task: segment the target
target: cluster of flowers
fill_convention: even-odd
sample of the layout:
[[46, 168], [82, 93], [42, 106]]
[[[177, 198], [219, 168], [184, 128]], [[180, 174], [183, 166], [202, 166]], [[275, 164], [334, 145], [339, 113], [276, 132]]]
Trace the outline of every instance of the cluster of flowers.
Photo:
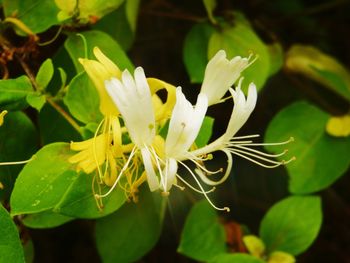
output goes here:
[[[87, 173], [95, 171], [98, 176], [98, 182], [110, 187], [106, 193], [95, 194], [96, 198], [100, 199], [107, 196], [118, 186], [125, 191], [127, 196], [137, 200], [137, 188], [146, 180], [151, 191], [160, 190], [164, 195], [168, 195], [172, 186], [177, 186], [182, 189], [187, 186], [195, 191], [203, 194], [215, 209], [229, 211], [228, 207], [218, 208], [208, 197], [208, 193], [212, 191], [215, 185], [223, 183], [229, 176], [232, 165], [232, 153], [265, 167], [274, 167], [288, 163], [292, 160], [278, 161], [273, 158], [284, 155], [286, 151], [274, 155], [262, 152], [253, 147], [267, 144], [254, 143], [251, 139], [259, 135], [252, 135], [235, 137], [235, 135], [248, 119], [256, 104], [257, 94], [256, 86], [250, 82], [246, 98], [241, 89], [242, 79], [241, 72], [254, 62], [251, 57], [243, 58], [238, 56], [228, 61], [225, 51], [221, 50], [210, 60], [206, 67], [203, 83], [195, 105], [191, 104], [186, 98], [181, 89], [155, 78], [146, 78], [144, 71], [141, 67], [136, 68], [133, 75], [127, 70], [122, 71], [96, 47], [93, 52], [97, 60], [81, 59], [79, 60], [97, 89], [100, 99], [100, 110], [104, 117], [97, 129], [94, 138], [81, 142], [71, 142], [71, 150], [80, 151], [68, 160], [76, 164], [77, 170], [82, 170]], [[204, 147], [198, 147], [195, 143], [207, 111], [208, 107], [222, 102], [227, 91], [230, 93], [234, 104], [230, 119], [225, 133]], [[205, 161], [213, 158], [212, 152], [221, 151], [227, 155], [227, 168], [216, 171], [210, 171], [205, 166]], [[178, 173], [179, 165], [183, 166], [191, 176], [195, 186]], [[167, 100], [163, 103], [156, 92], [164, 88], [167, 92]], [[212, 181], [212, 174], [223, 172], [221, 179]], [[193, 172], [186, 161], [192, 162], [196, 167]], [[212, 187], [208, 192], [203, 188], [203, 183]], [[288, 142], [274, 143], [276, 145], [285, 144], [293, 140], [289, 138]], [[167, 134], [163, 135], [164, 127], [168, 127]], [[231, 87], [238, 81], [235, 90]]]

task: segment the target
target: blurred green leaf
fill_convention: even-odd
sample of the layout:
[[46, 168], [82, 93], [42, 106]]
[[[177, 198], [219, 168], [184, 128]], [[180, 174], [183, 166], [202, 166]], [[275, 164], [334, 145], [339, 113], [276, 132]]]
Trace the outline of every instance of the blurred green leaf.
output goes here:
[[35, 93], [31, 93], [27, 95], [26, 99], [29, 105], [38, 110], [39, 111], [41, 110], [44, 105], [46, 101], [46, 99], [45, 95], [41, 95], [41, 94], [37, 92]]
[[[112, 37], [105, 33], [100, 31], [87, 31], [80, 33], [85, 37], [87, 44], [87, 53], [89, 59], [96, 59], [93, 54], [93, 48], [97, 46], [110, 59], [122, 70], [127, 69], [131, 72], [133, 72], [134, 67], [125, 53], [116, 41]], [[64, 45], [70, 56], [76, 68], [77, 72], [82, 72], [83, 68], [78, 61], [78, 58], [85, 58], [85, 49], [83, 41], [81, 37], [73, 34], [69, 36]]]
[[303, 75], [316, 81], [350, 101], [350, 73], [343, 65], [334, 58], [326, 54], [314, 47], [310, 46], [293, 45], [287, 53], [285, 66], [289, 70]]
[[218, 255], [226, 252], [226, 239], [224, 227], [220, 223], [216, 212], [210, 205], [207, 200], [202, 200], [193, 206], [186, 220], [186, 222], [182, 232], [180, 244], [178, 248], [178, 252], [199, 261], [209, 261], [214, 259]]
[[39, 33], [45, 31], [51, 26], [59, 24], [59, 22], [56, 17], [59, 10], [56, 6], [55, 2], [51, 0], [3, 0], [3, 5], [5, 16], [9, 17], [13, 16], [19, 19], [28, 27], [35, 33]]
[[224, 25], [222, 29], [212, 34], [208, 46], [208, 54], [209, 58], [213, 57], [221, 48], [226, 51], [228, 59], [231, 59], [236, 56], [247, 57], [252, 54], [259, 57], [253, 64], [243, 71], [242, 76], [244, 77], [243, 90], [246, 90], [250, 82], [254, 82], [259, 90], [263, 87], [270, 73], [270, 57], [268, 48], [250, 26], [248, 22], [242, 15], [237, 13], [235, 17], [235, 22], [233, 26], [229, 25]]
[[217, 4], [216, 0], [203, 0], [203, 3], [207, 12], [209, 19], [212, 23], [216, 24], [216, 21], [213, 15], [213, 11], [215, 10]]
[[31, 239], [29, 239], [27, 240], [26, 241], [24, 245], [23, 243], [23, 247], [25, 260], [26, 263], [30, 263], [34, 262], [34, 248], [33, 243]]
[[221, 254], [215, 257], [211, 260], [210, 259], [209, 263], [261, 263], [266, 262], [262, 260], [248, 254], [238, 253], [228, 253], [226, 254]]
[[14, 263], [25, 263], [24, 255], [22, 247], [17, 228], [12, 219], [8, 213], [0, 203], [0, 220], [1, 224], [0, 231], [0, 263], [5, 263], [9, 262]]
[[326, 125], [329, 115], [312, 105], [305, 102], [297, 102], [280, 111], [270, 123], [266, 132], [265, 142], [273, 142], [284, 141], [293, 136], [295, 141], [287, 145], [279, 146], [266, 146], [268, 150], [275, 153], [281, 152], [287, 148], [290, 154], [296, 157], [296, 160], [286, 165], [290, 178], [290, 183], [289, 188], [290, 192], [300, 194], [310, 193], [322, 190], [330, 185], [346, 171], [349, 166], [350, 160], [349, 154], [350, 144], [350, 138], [335, 138], [327, 135], [325, 131]]
[[119, 210], [107, 217], [97, 220], [96, 227], [96, 239], [97, 247], [102, 259], [104, 263], [113, 262], [134, 262], [138, 260], [150, 250], [155, 245], [159, 238], [161, 232], [164, 213], [164, 200], [159, 193], [152, 194], [147, 187], [140, 191], [139, 201], [136, 203], [127, 203]]
[[197, 137], [195, 141], [197, 147], [204, 147], [208, 142], [211, 137], [212, 133], [213, 126], [214, 122], [214, 119], [210, 117], [206, 116], [203, 122]]
[[82, 72], [72, 79], [70, 83], [65, 97], [64, 98], [64, 102], [73, 116], [80, 121], [86, 124], [91, 122], [100, 123], [102, 116], [99, 109], [99, 105], [100, 101], [98, 93], [96, 89], [86, 73]]
[[[57, 205], [55, 206], [54, 211], [58, 213], [72, 217], [81, 218], [96, 218], [103, 217], [114, 212], [122, 206], [126, 200], [126, 197], [124, 192], [121, 188], [117, 188], [110, 194], [107, 197], [103, 198], [103, 206], [102, 211], [98, 208], [92, 187], [92, 183], [94, 179], [95, 174], [88, 174], [80, 173], [74, 180], [70, 187]], [[111, 187], [104, 186], [100, 186], [101, 193], [107, 192]]]
[[[111, 0], [107, 1], [103, 0], [83, 0], [75, 1], [59, 0], [55, 0], [55, 2], [60, 9], [61, 9], [57, 16], [60, 21], [66, 20], [70, 18], [76, 14], [81, 23], [89, 23], [87, 22], [93, 23], [105, 15], [111, 12], [122, 4], [124, 0]], [[76, 13], [76, 8], [78, 9]], [[78, 4], [76, 7], [76, 3]]]
[[[44, 145], [47, 144], [58, 141], [63, 142], [78, 141], [82, 139], [79, 133], [49, 104], [46, 104], [42, 109], [39, 114], [39, 124], [41, 139]], [[64, 105], [60, 105], [60, 106], [64, 108]]]
[[52, 61], [49, 57], [48, 59], [46, 59], [40, 67], [35, 79], [40, 89], [43, 90], [47, 87], [54, 74], [54, 69]]
[[321, 199], [316, 196], [292, 196], [280, 201], [271, 208], [264, 217], [261, 223], [260, 230], [260, 236], [263, 240], [269, 253], [277, 250], [289, 253], [293, 255], [298, 255], [307, 249], [313, 242], [316, 238], [320, 229], [322, 221]]
[[125, 7], [127, 20], [130, 26], [132, 31], [135, 32], [137, 23], [138, 13], [140, 2], [140, 0], [126, 0], [126, 5]]
[[99, 30], [109, 34], [112, 38], [113, 37], [122, 48], [124, 50], [129, 50], [134, 41], [135, 35], [127, 19], [126, 12], [126, 4], [130, 1], [125, 1], [121, 7], [115, 10], [109, 14], [105, 16], [94, 25], [91, 27], [95, 30]]
[[72, 220], [73, 220], [73, 218], [52, 212], [51, 210], [46, 210], [48, 211], [38, 212], [40, 213], [30, 214], [23, 217], [22, 223], [26, 226], [30, 228], [38, 229], [51, 228], [59, 226], [68, 222]]
[[269, 75], [272, 75], [276, 73], [283, 67], [284, 61], [284, 54], [282, 46], [277, 42], [267, 46], [267, 50], [269, 54], [270, 59], [270, 68]]
[[17, 179], [10, 199], [12, 216], [13, 215], [42, 212], [54, 207], [62, 198], [76, 178], [77, 174], [73, 169], [73, 165], [68, 162], [68, 158], [74, 153], [69, 150], [69, 144], [65, 143], [53, 143], [44, 147], [37, 152], [34, 160], [26, 164]]
[[31, 83], [27, 76], [22, 76], [15, 79], [0, 80], [0, 108], [8, 110], [17, 110], [22, 109], [28, 106], [27, 101], [26, 103], [26, 98], [28, 94], [34, 93]]
[[208, 61], [208, 43], [211, 36], [215, 30], [210, 24], [206, 23], [201, 23], [193, 26], [189, 33], [187, 35], [185, 39], [183, 53], [183, 59], [189, 76], [192, 83], [201, 83], [204, 78], [205, 69]]
[[[15, 112], [9, 112], [5, 117], [3, 126], [0, 127], [0, 162], [4, 162], [21, 161], [29, 159], [36, 151], [39, 143], [39, 141], [33, 122], [22, 112], [19, 111]], [[0, 199], [7, 199], [11, 193], [14, 182], [23, 165], [8, 165], [6, 166], [0, 166], [0, 180], [4, 186], [4, 190], [0, 190]]]

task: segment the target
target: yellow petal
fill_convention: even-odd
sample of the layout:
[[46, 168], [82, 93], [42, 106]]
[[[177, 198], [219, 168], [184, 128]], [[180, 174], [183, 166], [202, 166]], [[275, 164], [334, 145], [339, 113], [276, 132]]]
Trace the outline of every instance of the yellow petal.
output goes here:
[[71, 163], [77, 163], [77, 169], [82, 169], [86, 173], [90, 173], [105, 162], [106, 157], [106, 153], [109, 143], [107, 139], [108, 138], [107, 134], [102, 134], [98, 136], [82, 142], [72, 142], [70, 146], [72, 150], [81, 151], [71, 157], [67, 160]]
[[155, 112], [155, 115], [156, 121], [169, 118], [176, 101], [176, 87], [170, 84], [158, 79], [154, 78], [147, 78], [147, 81], [150, 87], [152, 95], [153, 94], [162, 89], [166, 89], [167, 93], [167, 99], [165, 103], [160, 107], [158, 111]]
[[108, 57], [103, 54], [101, 50], [97, 47], [94, 47], [93, 52], [98, 61], [102, 64], [109, 73], [110, 75], [115, 77], [119, 79], [121, 78], [121, 72], [117, 65], [111, 61]]
[[343, 115], [345, 116], [332, 117], [328, 120], [326, 128], [326, 130], [328, 133], [329, 134], [336, 137], [346, 137], [350, 135], [350, 115]]
[[280, 251], [276, 251], [271, 254], [270, 255], [267, 262], [270, 263], [294, 263], [295, 261], [295, 257], [290, 254]]
[[243, 242], [245, 245], [250, 254], [256, 257], [261, 258], [264, 254], [265, 250], [265, 246], [262, 240], [256, 236], [252, 235], [248, 235], [243, 237]]
[[79, 61], [82, 65], [93, 83], [98, 91], [100, 99], [100, 110], [103, 115], [106, 116], [112, 115], [117, 116], [119, 115], [119, 111], [111, 99], [107, 92], [105, 88], [105, 80], [109, 80], [113, 77], [117, 77], [119, 72], [115, 72], [115, 74], [111, 74], [102, 63], [94, 60], [84, 59], [80, 58]]
[[4, 116], [9, 112], [5, 110], [3, 110], [0, 114], [0, 126], [2, 126], [4, 121]]

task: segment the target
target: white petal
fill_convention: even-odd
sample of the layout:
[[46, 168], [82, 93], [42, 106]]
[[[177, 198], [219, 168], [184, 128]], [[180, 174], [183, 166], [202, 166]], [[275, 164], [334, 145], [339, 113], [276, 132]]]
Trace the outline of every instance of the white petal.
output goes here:
[[166, 192], [167, 192], [171, 189], [172, 185], [176, 182], [176, 177], [178, 166], [176, 159], [170, 158], [167, 160], [166, 170], [163, 174], [167, 175], [166, 176], [166, 189], [163, 190]]
[[147, 180], [149, 187], [151, 191], [155, 191], [155, 190], [159, 189], [159, 181], [157, 176], [154, 170], [151, 158], [151, 154], [149, 150], [145, 147], [141, 149], [141, 153], [143, 160], [144, 165], [147, 176]]
[[201, 93], [207, 94], [208, 100], [210, 105], [220, 102], [221, 99], [232, 85], [235, 83], [240, 76], [242, 71], [250, 64], [247, 58], [242, 58], [238, 55], [229, 61], [226, 57], [226, 51], [220, 50], [209, 62], [206, 67], [205, 74], [201, 90]]
[[176, 92], [176, 103], [173, 110], [169, 125], [169, 128], [165, 144], [165, 152], [168, 157], [178, 158], [185, 153], [194, 142], [199, 132], [201, 126], [204, 119], [205, 115], [208, 105], [207, 97], [203, 94], [199, 94], [195, 108], [188, 100], [187, 100], [179, 87]]
[[114, 79], [105, 82], [107, 91], [118, 108], [123, 117], [131, 138], [134, 143], [140, 148], [145, 144], [150, 145], [152, 142], [155, 135], [155, 119], [153, 110], [151, 94], [143, 69], [139, 66], [135, 71], [135, 80], [127, 69], [122, 72], [122, 81], [114, 78]]
[[247, 101], [244, 95], [238, 86], [236, 93], [231, 89], [229, 90], [233, 96], [234, 102], [234, 107], [232, 111], [230, 120], [226, 131], [224, 135], [226, 141], [230, 140], [245, 123], [254, 109], [256, 104], [257, 98], [257, 93], [255, 85], [252, 83], [249, 85]]

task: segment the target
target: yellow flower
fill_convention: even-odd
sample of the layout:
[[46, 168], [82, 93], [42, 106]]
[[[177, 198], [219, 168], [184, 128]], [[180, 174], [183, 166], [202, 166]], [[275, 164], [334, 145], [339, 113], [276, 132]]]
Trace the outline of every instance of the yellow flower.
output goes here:
[[94, 84], [99, 94], [100, 100], [100, 109], [101, 113], [105, 116], [113, 115], [114, 116], [118, 116], [119, 112], [109, 96], [105, 88], [105, 81], [111, 79], [112, 77], [120, 79], [121, 75], [121, 72], [117, 66], [103, 54], [99, 48], [96, 47], [92, 50], [97, 60], [93, 60], [82, 58], [79, 59], [79, 61], [82, 65], [87, 73]]
[[1, 127], [4, 121], [4, 117], [8, 112], [5, 110], [3, 110], [0, 114], [0, 125]]

